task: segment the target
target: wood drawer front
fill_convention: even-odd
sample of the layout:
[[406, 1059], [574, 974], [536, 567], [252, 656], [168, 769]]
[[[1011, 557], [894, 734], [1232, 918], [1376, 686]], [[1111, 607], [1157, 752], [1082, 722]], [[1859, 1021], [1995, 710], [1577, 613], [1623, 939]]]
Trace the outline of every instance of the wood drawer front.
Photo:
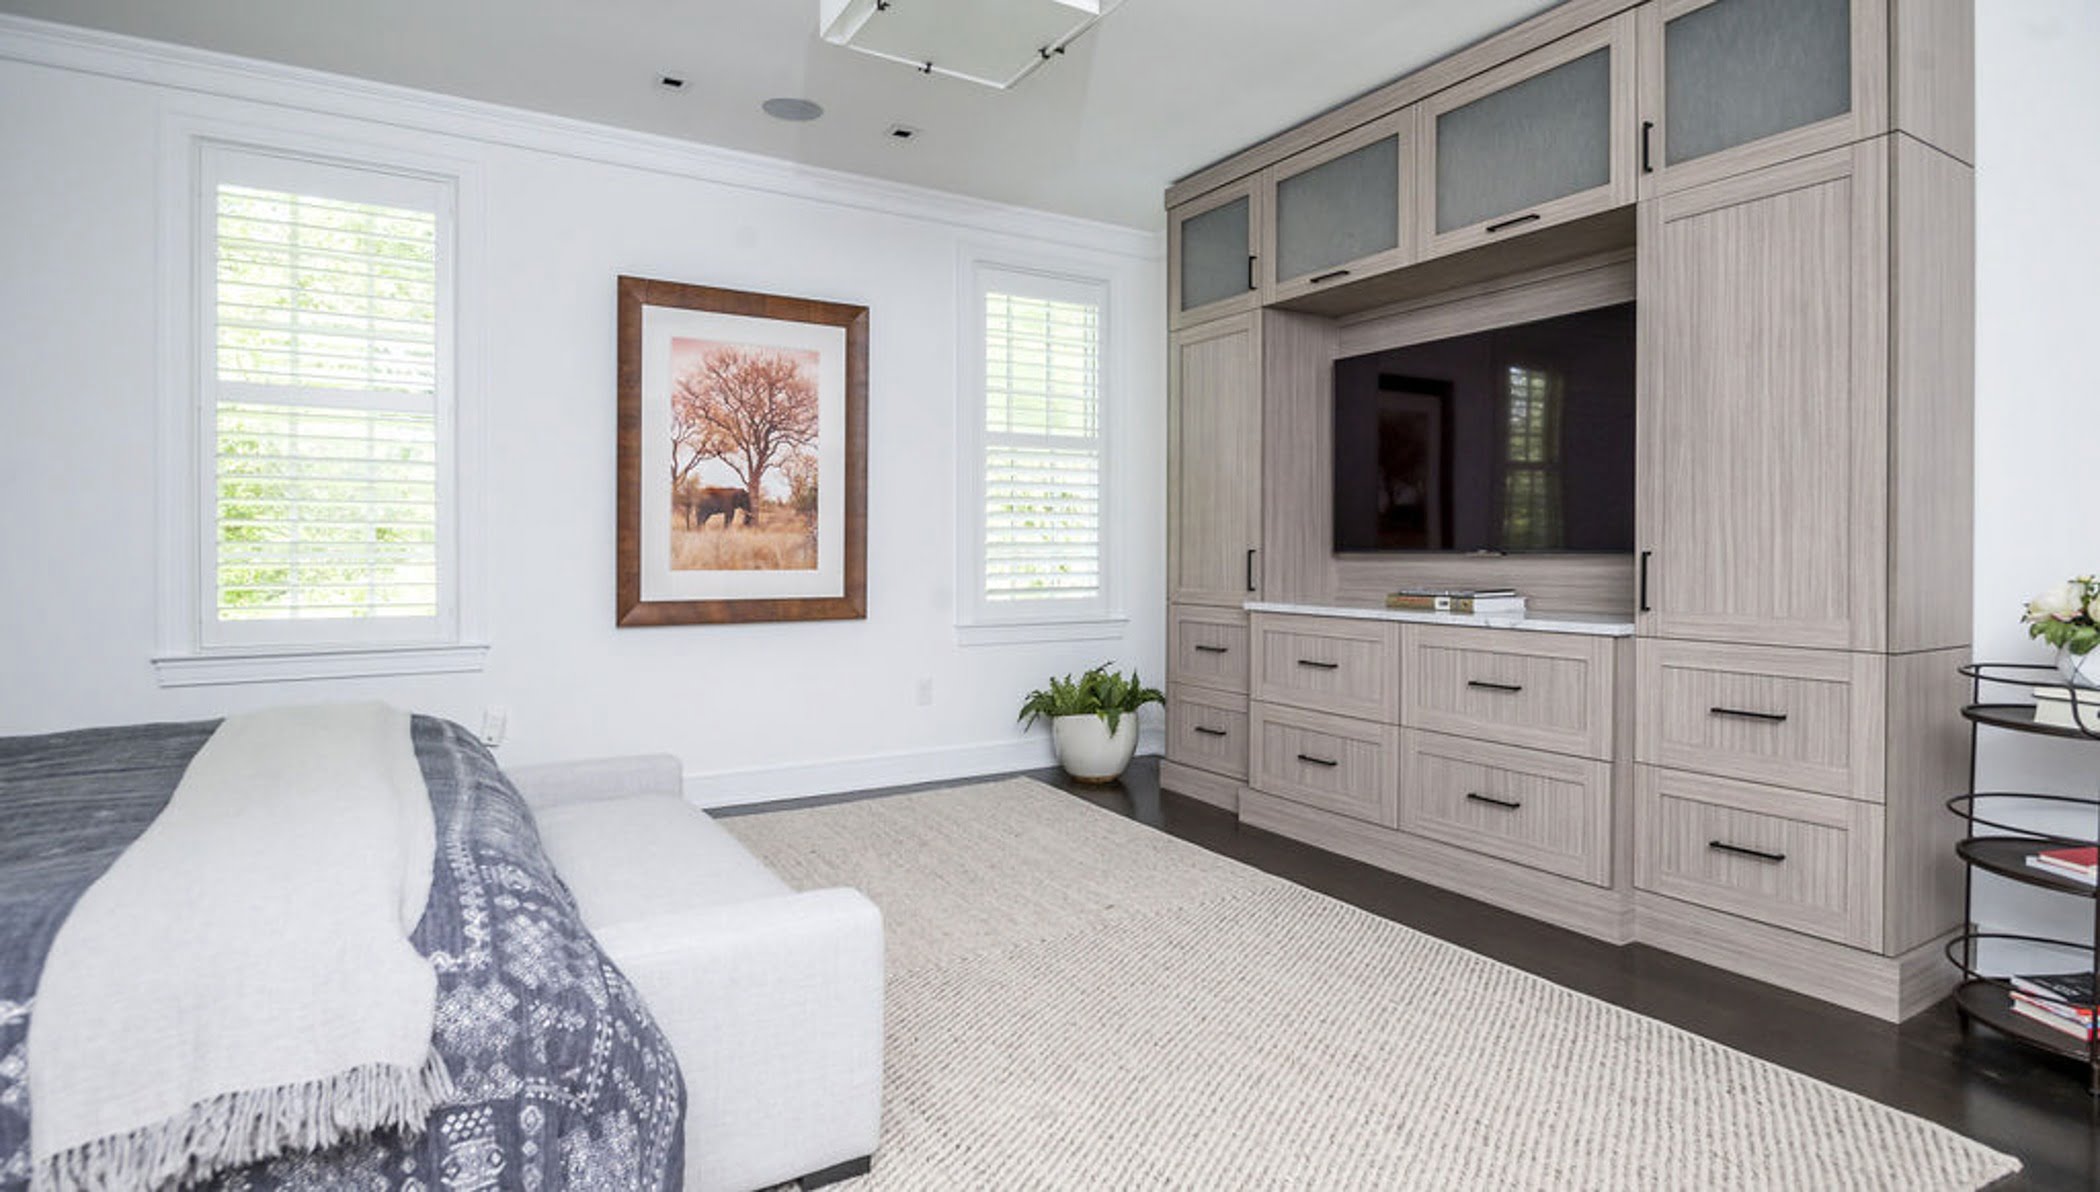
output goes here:
[[1399, 728], [1258, 702], [1250, 704], [1250, 784], [1266, 793], [1389, 828], [1397, 826], [1400, 752]]
[[1252, 619], [1252, 696], [1258, 700], [1389, 723], [1399, 721], [1399, 625], [1394, 622], [1258, 613]]
[[1248, 771], [1248, 714], [1245, 700], [1170, 684], [1167, 705], [1167, 755], [1170, 761], [1244, 781]]
[[1168, 677], [1170, 684], [1190, 683], [1217, 690], [1244, 694], [1249, 689], [1249, 637], [1246, 614], [1223, 610], [1174, 606], [1170, 608]]
[[1600, 759], [1612, 757], [1612, 639], [1410, 624], [1403, 631], [1404, 725]]
[[1646, 763], [1879, 802], [1884, 789], [1885, 658], [1828, 651], [1645, 640], [1638, 645], [1638, 759]]
[[1540, 870], [1606, 887], [1611, 886], [1611, 768], [1609, 763], [1411, 730], [1403, 733], [1404, 761], [1400, 827], [1416, 834]]
[[1858, 947], [1878, 950], [1881, 944], [1883, 812], [1879, 806], [1854, 800], [1778, 790], [1739, 782], [1642, 766], [1636, 776], [1635, 841], [1635, 885], [1640, 889]]

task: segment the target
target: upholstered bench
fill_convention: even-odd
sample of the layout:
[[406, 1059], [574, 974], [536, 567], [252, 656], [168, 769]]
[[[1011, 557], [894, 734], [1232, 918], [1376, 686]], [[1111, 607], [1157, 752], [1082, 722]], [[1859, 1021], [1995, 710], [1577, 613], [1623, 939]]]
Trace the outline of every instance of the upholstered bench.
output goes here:
[[574, 895], [586, 924], [640, 992], [678, 1056], [687, 1091], [685, 1187], [691, 1192], [746, 1192], [800, 1178], [806, 1189], [867, 1171], [878, 1138], [882, 1051], [883, 943], [880, 913], [862, 894], [847, 888], [794, 892], [705, 813], [683, 801], [681, 763], [665, 755], [515, 768], [507, 771], [535, 813], [545, 850]]

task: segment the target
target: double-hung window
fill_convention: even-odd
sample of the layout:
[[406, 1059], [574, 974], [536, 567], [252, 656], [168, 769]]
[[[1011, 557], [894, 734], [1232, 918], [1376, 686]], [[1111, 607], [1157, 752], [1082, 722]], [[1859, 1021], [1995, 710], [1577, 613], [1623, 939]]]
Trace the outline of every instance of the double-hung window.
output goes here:
[[213, 143], [202, 146], [196, 214], [196, 472], [199, 506], [195, 644], [203, 650], [324, 650], [447, 644], [459, 638], [453, 335], [454, 183], [446, 178], [295, 157]]
[[1109, 486], [1105, 359], [1108, 286], [1103, 282], [979, 265], [973, 270], [976, 410], [965, 413], [975, 422], [968, 461], [972, 532], [966, 559], [965, 623], [986, 624], [1105, 620], [1112, 610], [1106, 510]]

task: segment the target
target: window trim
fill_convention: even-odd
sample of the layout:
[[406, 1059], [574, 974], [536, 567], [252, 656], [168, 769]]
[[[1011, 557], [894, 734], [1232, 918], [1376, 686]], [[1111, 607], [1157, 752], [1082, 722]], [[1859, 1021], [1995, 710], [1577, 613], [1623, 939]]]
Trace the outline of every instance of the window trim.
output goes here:
[[[1025, 255], [964, 248], [959, 269], [959, 335], [956, 628], [959, 645], [984, 645], [1121, 638], [1129, 625], [1123, 606], [1122, 537], [1116, 518], [1124, 487], [1119, 469], [1119, 440], [1126, 436], [1128, 421], [1121, 383], [1120, 339], [1114, 327], [1117, 283], [1110, 269], [1072, 267], [1067, 262], [1028, 260]], [[1100, 595], [1088, 601], [1044, 600], [987, 601], [983, 591], [986, 538], [984, 501], [986, 456], [990, 437], [986, 429], [984, 298], [989, 280], [1001, 276], [1040, 280], [1046, 290], [1082, 288], [1098, 298], [1100, 309], [1098, 445], [1100, 477]]]
[[[480, 271], [481, 186], [476, 164], [401, 143], [372, 142], [294, 122], [265, 125], [174, 112], [163, 119], [161, 165], [160, 334], [158, 583], [159, 639], [152, 660], [160, 686], [172, 686], [481, 670], [487, 650], [480, 613], [483, 427], [480, 417], [479, 309], [472, 283]], [[214, 421], [205, 417], [214, 360], [203, 351], [216, 300], [210, 242], [202, 218], [215, 199], [214, 158], [227, 153], [285, 159], [294, 170], [313, 166], [400, 177], [425, 188], [435, 184], [449, 200], [438, 216], [452, 259], [441, 267], [439, 436], [451, 457], [440, 466], [441, 615], [417, 620], [418, 634], [378, 636], [368, 627], [335, 634], [217, 634], [207, 624], [214, 606], [204, 587], [216, 563], [215, 531], [206, 518], [216, 499]]]

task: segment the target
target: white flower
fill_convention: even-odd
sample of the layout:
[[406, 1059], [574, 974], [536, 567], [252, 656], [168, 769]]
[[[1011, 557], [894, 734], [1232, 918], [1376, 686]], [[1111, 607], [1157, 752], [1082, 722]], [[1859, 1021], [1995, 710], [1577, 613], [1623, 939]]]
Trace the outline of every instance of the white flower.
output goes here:
[[2100, 624], [2100, 593], [2096, 593], [2094, 597], [2086, 606], [2085, 610], [2087, 618], [2096, 624]]
[[2039, 594], [2028, 604], [2028, 616], [2030, 620], [2054, 619], [2066, 621], [2074, 619], [2081, 613], [2084, 593], [2081, 585], [2074, 582], [2066, 582]]

